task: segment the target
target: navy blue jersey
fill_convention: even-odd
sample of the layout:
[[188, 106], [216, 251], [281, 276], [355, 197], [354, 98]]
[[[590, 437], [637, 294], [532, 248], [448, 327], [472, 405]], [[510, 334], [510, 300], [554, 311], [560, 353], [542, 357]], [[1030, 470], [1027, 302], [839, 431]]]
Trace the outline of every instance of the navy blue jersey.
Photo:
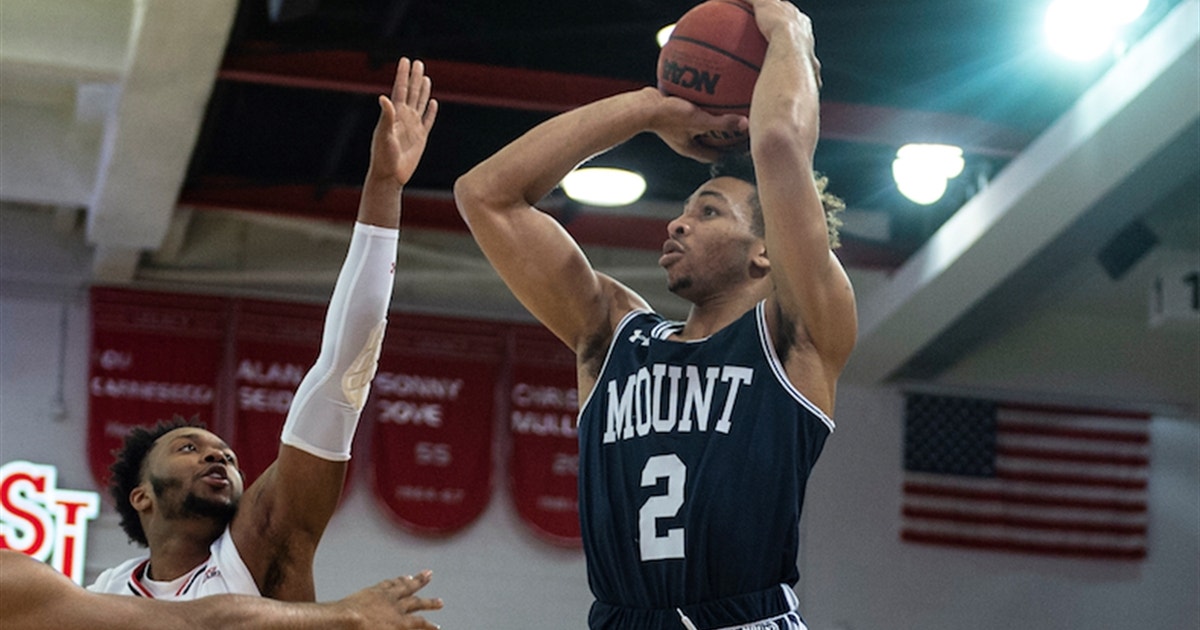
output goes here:
[[580, 412], [580, 511], [590, 587], [601, 607], [674, 610], [678, 608], [796, 584], [800, 515], [807, 478], [834, 423], [789, 383], [767, 333], [761, 304], [709, 338], [687, 342], [667, 339], [683, 325], [641, 310], [629, 314], [619, 323], [596, 385]]

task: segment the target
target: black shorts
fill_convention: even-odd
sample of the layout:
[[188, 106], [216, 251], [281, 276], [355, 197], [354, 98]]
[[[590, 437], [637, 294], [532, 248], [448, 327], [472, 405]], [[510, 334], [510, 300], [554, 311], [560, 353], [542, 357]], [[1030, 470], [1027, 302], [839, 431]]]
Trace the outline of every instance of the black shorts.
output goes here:
[[777, 587], [713, 601], [667, 609], [642, 609], [620, 606], [598, 601], [592, 604], [587, 625], [593, 630], [807, 630], [798, 612], [798, 601], [795, 594], [789, 586], [782, 584]]

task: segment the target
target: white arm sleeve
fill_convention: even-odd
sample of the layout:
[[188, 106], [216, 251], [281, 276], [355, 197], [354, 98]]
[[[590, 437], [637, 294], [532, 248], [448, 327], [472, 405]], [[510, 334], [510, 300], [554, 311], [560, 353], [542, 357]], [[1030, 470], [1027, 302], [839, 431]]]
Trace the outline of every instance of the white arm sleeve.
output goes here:
[[281, 442], [326, 460], [345, 461], [350, 458], [351, 443], [374, 376], [386, 325], [386, 317], [392, 293], [394, 269], [398, 243], [399, 230], [356, 223], [347, 255], [335, 285], [326, 316], [319, 356], [298, 387], [284, 425]]

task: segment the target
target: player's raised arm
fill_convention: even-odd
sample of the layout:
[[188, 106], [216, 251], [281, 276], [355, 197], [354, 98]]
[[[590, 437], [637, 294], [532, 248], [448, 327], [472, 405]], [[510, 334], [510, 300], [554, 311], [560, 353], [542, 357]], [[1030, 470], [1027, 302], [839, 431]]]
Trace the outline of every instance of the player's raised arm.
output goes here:
[[831, 391], [810, 393], [827, 412], [832, 405], [832, 384], [842, 369], [854, 344], [857, 326], [853, 292], [846, 273], [831, 249], [825, 209], [813, 172], [813, 159], [819, 133], [819, 65], [814, 49], [812, 23], [790, 3], [779, 0], [751, 0], [758, 25], [769, 43], [762, 69], [754, 91], [750, 115], [751, 147], [756, 168], [774, 289], [773, 294], [785, 326], [794, 328], [796, 338], [815, 347]]
[[380, 116], [373, 136], [370, 165], [349, 250], [333, 291], [325, 322], [320, 354], [298, 388], [284, 426], [278, 458], [247, 491], [231, 527], [236, 544], [264, 595], [285, 599], [313, 600], [312, 560], [316, 546], [340, 498], [352, 439], [374, 375], [384, 333], [392, 290], [399, 231], [401, 194], [418, 164], [437, 113], [437, 102], [430, 97], [432, 87], [422, 62], [401, 59], [390, 97], [379, 97]]
[[682, 152], [706, 152], [691, 142], [691, 137], [712, 128], [738, 125], [736, 117], [713, 117], [678, 99], [665, 97], [649, 88], [608, 97], [565, 113], [540, 124], [468, 172], [455, 183], [455, 195], [458, 208], [483, 252], [522, 304], [572, 349], [581, 353], [599, 331], [610, 331], [614, 322], [631, 309], [645, 306], [641, 298], [593, 269], [578, 245], [554, 219], [533, 206], [554, 188], [576, 165], [644, 131], [657, 131]]

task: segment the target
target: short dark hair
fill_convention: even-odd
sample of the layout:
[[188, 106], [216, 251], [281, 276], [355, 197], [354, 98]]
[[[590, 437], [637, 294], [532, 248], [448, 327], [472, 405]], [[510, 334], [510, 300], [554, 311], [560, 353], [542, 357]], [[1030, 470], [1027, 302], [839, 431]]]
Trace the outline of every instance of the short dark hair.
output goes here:
[[[731, 177], [745, 181], [756, 187], [750, 201], [753, 212], [752, 229], [757, 236], [763, 237], [765, 233], [762, 210], [757, 191], [757, 181], [752, 156], [746, 152], [729, 152], [724, 154], [710, 166], [710, 178]], [[839, 231], [842, 221], [837, 215], [845, 209], [845, 204], [842, 199], [826, 191], [829, 179], [820, 173], [814, 173], [814, 180], [824, 208], [830, 247], [835, 249], [841, 246]]]
[[120, 517], [120, 525], [127, 535], [130, 541], [145, 547], [149, 544], [138, 512], [131, 503], [129, 497], [133, 489], [141, 483], [146, 458], [158, 439], [170, 431], [185, 427], [206, 428], [205, 424], [199, 421], [197, 415], [188, 420], [176, 414], [171, 420], [158, 422], [152, 427], [134, 427], [125, 437], [121, 448], [113, 451], [116, 460], [109, 466], [110, 474], [109, 489]]

